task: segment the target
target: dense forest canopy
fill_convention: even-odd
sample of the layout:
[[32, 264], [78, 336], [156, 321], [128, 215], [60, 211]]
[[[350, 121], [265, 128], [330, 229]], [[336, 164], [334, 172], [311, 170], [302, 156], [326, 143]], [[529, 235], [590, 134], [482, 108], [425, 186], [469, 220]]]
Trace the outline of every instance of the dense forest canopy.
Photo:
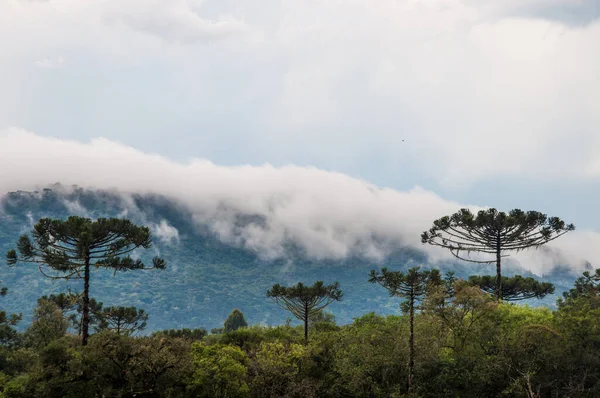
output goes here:
[[[147, 269], [143, 259], [133, 254], [139, 249], [151, 249], [155, 241], [151, 229], [124, 218], [90, 218], [72, 216], [54, 219], [46, 217], [33, 224], [31, 235], [19, 230], [6, 254], [7, 270], [32, 269], [50, 277], [89, 278], [82, 293], [76, 285], [64, 284], [60, 293], [46, 294], [43, 286], [26, 286], [38, 298], [29, 318], [6, 309], [0, 310], [0, 397], [482, 397], [592, 397], [600, 395], [600, 270], [591, 266], [565, 289], [553, 308], [523, 305], [523, 300], [547, 299], [555, 290], [553, 283], [519, 275], [502, 277], [503, 294], [498, 296], [495, 276], [448, 271], [431, 268], [387, 266], [362, 273], [362, 279], [344, 285], [343, 273], [332, 272], [326, 280], [316, 280], [315, 275], [305, 274], [306, 283], [280, 285], [281, 274], [268, 274], [272, 284], [261, 291], [260, 300], [274, 302], [304, 323], [300, 326], [291, 325], [292, 317], [277, 325], [266, 326], [247, 320], [242, 309], [235, 307], [209, 332], [199, 324], [189, 329], [173, 324], [163, 328], [147, 329], [155, 313], [127, 297], [98, 299], [92, 287], [103, 282], [91, 272], [102, 268], [111, 270], [116, 284], [142, 277], [136, 270]], [[347, 301], [347, 293], [361, 294], [375, 284], [387, 290], [387, 300], [376, 300], [369, 305], [383, 311], [370, 311], [353, 317], [352, 322], [341, 321], [329, 311]], [[23, 289], [16, 277], [0, 289], [1, 302]], [[154, 256], [148, 274], [161, 274], [169, 269], [162, 257]], [[164, 282], [160, 276], [149, 284], [135, 283], [138, 293]], [[233, 281], [224, 279], [219, 287], [228, 289]], [[396, 308], [396, 316], [385, 313], [390, 304]], [[171, 264], [168, 254], [177, 252], [175, 246], [171, 252], [160, 253]], [[235, 292], [244, 301], [245, 291]], [[264, 312], [276, 311], [272, 305]], [[351, 300], [350, 308], [360, 301]]]
[[[303, 328], [287, 324], [273, 327], [243, 326], [243, 313], [236, 308], [221, 328], [209, 334], [203, 329], [171, 329], [136, 337], [106, 321], [105, 316], [114, 316], [129, 326], [139, 327], [141, 309], [95, 310], [98, 321], [87, 346], [83, 346], [77, 329], [79, 309], [69, 295], [40, 298], [34, 312], [34, 320], [22, 334], [14, 330], [20, 316], [2, 312], [0, 318], [0, 397], [362, 397], [596, 397], [600, 392], [600, 270], [584, 273], [561, 299], [557, 310], [498, 302], [492, 295], [463, 279], [428, 272], [418, 281], [419, 301], [411, 301], [410, 290], [419, 269], [406, 274], [374, 274], [404, 307], [409, 304], [416, 310], [406, 309], [403, 316], [384, 316], [372, 313], [356, 318], [351, 324], [339, 325], [331, 314], [321, 313], [309, 320], [310, 338], [306, 342]], [[407, 286], [409, 294], [395, 294], [401, 286]]]

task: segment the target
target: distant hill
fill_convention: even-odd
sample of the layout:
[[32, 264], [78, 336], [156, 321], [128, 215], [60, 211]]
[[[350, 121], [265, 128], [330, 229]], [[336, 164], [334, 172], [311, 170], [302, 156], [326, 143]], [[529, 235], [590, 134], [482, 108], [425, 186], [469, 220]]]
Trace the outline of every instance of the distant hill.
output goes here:
[[[41, 217], [65, 218], [71, 214], [92, 217], [126, 217], [137, 223], [150, 226], [154, 230], [156, 250], [169, 262], [165, 271], [143, 271], [113, 274], [106, 271], [93, 271], [91, 279], [92, 296], [108, 305], [138, 306], [150, 313], [149, 330], [186, 327], [220, 327], [232, 309], [240, 308], [249, 323], [276, 324], [284, 323], [288, 315], [266, 298], [266, 290], [275, 283], [290, 284], [300, 281], [310, 283], [316, 280], [339, 281], [345, 295], [343, 301], [328, 307], [339, 323], [350, 323], [353, 318], [371, 311], [387, 314], [399, 313], [398, 300], [389, 298], [384, 289], [366, 282], [370, 268], [385, 266], [400, 270], [419, 265], [429, 267], [426, 253], [412, 248], [400, 247], [380, 263], [356, 257], [340, 261], [327, 260], [319, 261], [308, 258], [290, 241], [286, 259], [264, 260], [257, 253], [222, 243], [208, 228], [195, 222], [190, 211], [175, 199], [149, 194], [124, 195], [117, 192], [87, 190], [79, 188], [67, 189], [57, 185], [43, 190], [32, 192], [11, 192], [2, 197], [0, 212], [0, 250], [3, 256], [14, 245], [19, 235], [29, 231], [34, 223]], [[9, 289], [9, 294], [0, 301], [1, 306], [11, 312], [23, 312], [22, 328], [29, 323], [36, 300], [40, 295], [65, 291], [68, 285], [74, 290], [79, 290], [79, 281], [54, 281], [44, 278], [35, 266], [23, 264], [12, 269], [3, 264], [0, 278]], [[556, 269], [543, 279], [555, 283], [558, 293], [541, 301], [532, 301], [532, 305], [554, 305], [557, 295], [571, 286], [576, 276], [566, 266]], [[476, 270], [492, 272], [492, 268], [476, 267], [465, 263], [450, 262], [436, 265], [444, 270], [455, 270], [457, 277], [466, 277]], [[260, 217], [239, 214], [236, 223], [261, 223]], [[513, 267], [509, 272], [530, 276], [531, 274]], [[146, 255], [155, 255], [154, 250]]]

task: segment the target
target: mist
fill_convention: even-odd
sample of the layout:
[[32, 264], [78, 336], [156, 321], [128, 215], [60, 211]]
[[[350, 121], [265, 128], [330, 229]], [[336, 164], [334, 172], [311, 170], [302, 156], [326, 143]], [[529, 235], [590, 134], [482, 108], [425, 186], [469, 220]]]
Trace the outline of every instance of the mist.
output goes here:
[[[477, 210], [483, 207], [446, 200], [435, 193], [417, 186], [405, 192], [376, 186], [368, 182], [339, 173], [298, 166], [274, 167], [270, 165], [226, 167], [216, 165], [205, 159], [192, 159], [185, 163], [177, 163], [159, 155], [146, 153], [119, 143], [100, 138], [84, 143], [43, 137], [21, 129], [13, 128], [0, 132], [0, 192], [38, 189], [57, 182], [65, 186], [75, 185], [90, 189], [114, 190], [125, 197], [132, 194], [157, 194], [171, 199], [190, 210], [197, 225], [209, 228], [225, 243], [255, 251], [262, 257], [273, 259], [286, 257], [286, 244], [292, 242], [313, 259], [342, 259], [355, 254], [379, 261], [399, 246], [407, 246], [425, 250], [433, 263], [450, 258], [447, 251], [420, 244], [420, 233], [431, 226], [432, 220], [466, 207]], [[593, 249], [600, 244], [600, 234], [592, 231], [577, 230], [540, 249], [520, 253], [512, 257], [520, 266], [537, 274], [543, 274], [557, 265], [568, 265], [578, 270], [583, 268], [585, 261], [597, 264], [599, 254]], [[165, 221], [151, 226], [156, 237], [171, 244], [179, 244], [179, 232]], [[259, 217], [264, 222], [243, 224], [237, 222], [239, 215]], [[70, 203], [68, 208], [78, 215], [84, 211], [76, 203]]]

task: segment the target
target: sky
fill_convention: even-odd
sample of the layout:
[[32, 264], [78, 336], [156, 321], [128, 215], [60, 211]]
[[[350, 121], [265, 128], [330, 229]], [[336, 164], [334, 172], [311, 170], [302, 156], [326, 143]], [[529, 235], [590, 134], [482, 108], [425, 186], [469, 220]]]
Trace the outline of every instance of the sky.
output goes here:
[[[214, 191], [242, 206], [244, 195], [256, 195], [263, 201], [256, 211], [275, 196], [301, 195], [291, 208], [308, 219], [325, 216], [318, 211], [329, 200], [322, 192], [335, 197], [335, 207], [347, 202], [346, 195], [363, 195], [364, 205], [351, 204], [325, 229], [356, 221], [356, 214], [368, 219], [366, 231], [396, 236], [383, 215], [374, 213], [385, 202], [392, 221], [402, 223], [422, 205], [424, 214], [400, 235], [421, 229], [427, 219], [439, 217], [461, 205], [539, 210], [577, 224], [580, 242], [591, 243], [600, 231], [600, 212], [596, 211], [600, 190], [600, 1], [594, 0], [1, 0], [0, 9], [0, 163], [5, 171], [0, 178], [0, 188], [7, 190], [51, 179], [101, 187], [123, 185], [101, 166], [108, 162], [128, 164], [131, 185], [145, 190], [186, 180], [173, 177], [181, 174], [202, 184], [219, 176], [230, 183], [246, 186], [247, 177], [262, 187], [254, 190]], [[363, 235], [357, 232], [336, 249], [334, 237], [326, 249], [319, 249], [320, 235], [305, 237], [316, 253], [343, 253]], [[303, 222], [291, 216], [270, 234], [301, 236], [291, 225]], [[254, 237], [257, 247], [271, 247], [275, 236]], [[114, 153], [132, 157], [147, 165], [145, 171], [129, 160], [116, 159]], [[226, 237], [232, 234], [221, 218], [214, 226]], [[370, 190], [381, 188], [388, 196], [374, 200]], [[185, 196], [184, 188], [170, 187], [164, 191]], [[440, 204], [421, 203], [421, 195]], [[394, 206], [412, 205], [410, 209], [394, 210]]]

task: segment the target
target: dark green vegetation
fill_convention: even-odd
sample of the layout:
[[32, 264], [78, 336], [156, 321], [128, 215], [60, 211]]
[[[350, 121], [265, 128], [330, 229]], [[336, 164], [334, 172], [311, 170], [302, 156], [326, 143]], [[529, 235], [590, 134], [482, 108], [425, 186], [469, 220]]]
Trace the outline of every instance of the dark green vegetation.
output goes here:
[[[8, 344], [16, 338], [16, 332], [14, 328], [22, 318], [22, 314], [7, 314], [7, 312], [3, 310], [0, 310], [0, 344]], [[5, 297], [8, 291], [6, 287], [0, 287], [0, 297]]]
[[288, 311], [297, 319], [303, 322], [305, 343], [308, 343], [308, 331], [309, 321], [316, 318], [328, 305], [335, 301], [340, 301], [343, 295], [338, 282], [330, 285], [326, 285], [321, 281], [317, 281], [313, 286], [306, 286], [302, 282], [290, 287], [285, 287], [277, 284], [267, 291], [267, 296], [282, 308]]
[[[265, 292], [276, 282], [289, 286], [300, 282], [339, 281], [344, 291], [344, 299], [328, 308], [340, 323], [351, 323], [353, 318], [374, 311], [381, 314], [400, 314], [397, 299], [386, 294], [384, 290], [365, 282], [365, 276], [374, 267], [404, 271], [417, 266], [429, 269], [427, 255], [417, 248], [400, 247], [377, 265], [365, 258], [352, 257], [342, 261], [309, 259], [292, 247], [288, 259], [264, 260], [256, 253], [223, 243], [204, 226], [196, 224], [189, 209], [172, 199], [150, 195], [121, 195], [113, 192], [78, 189], [68, 190], [59, 186], [37, 192], [21, 192], [5, 195], [0, 206], [0, 251], [2, 255], [14, 247], [19, 236], [30, 231], [39, 218], [65, 219], [74, 214], [94, 219], [125, 216], [137, 225], [151, 226], [165, 220], [179, 231], [179, 241], [163, 241], [154, 233], [153, 249], [141, 251], [143, 261], [151, 261], [151, 256], [158, 255], [168, 260], [168, 267], [162, 271], [126, 272], [92, 272], [91, 297], [108, 306], [135, 307], [145, 309], [150, 316], [144, 333], [172, 329], [222, 328], [225, 320], [233, 308], [240, 308], [249, 324], [283, 325], [289, 315], [284, 311], [278, 311], [269, 300], [265, 300]], [[11, 293], [1, 299], [2, 307], [9, 313], [23, 313], [23, 321], [17, 325], [21, 329], [32, 322], [32, 310], [40, 296], [64, 293], [69, 285], [73, 292], [82, 292], [83, 284], [81, 280], [55, 281], [45, 278], [34, 267], [19, 266], [3, 269], [0, 277]], [[542, 280], [555, 284], [556, 293], [530, 303], [554, 307], [558, 296], [572, 285], [577, 275], [566, 264], [553, 270], [546, 270]], [[467, 279], [470, 275], [490, 273], [486, 266], [476, 267], [465, 262], [448, 261], [436, 265], [443, 273], [454, 270], [456, 277]], [[521, 274], [525, 277], [537, 277], [505, 258], [502, 263], [503, 275]], [[240, 217], [239, 224], [259, 222], [256, 217]]]
[[[525, 300], [533, 298], [542, 298], [549, 294], [553, 293], [555, 289], [553, 284], [546, 282], [541, 282], [529, 277], [525, 278], [519, 275], [511, 277], [502, 276], [501, 291], [502, 299], [506, 301], [516, 301]], [[497, 277], [487, 275], [481, 276], [474, 275], [469, 277], [469, 281], [472, 285], [476, 286], [489, 293], [495, 293], [497, 288]]]
[[372, 269], [369, 280], [370, 283], [378, 283], [387, 290], [391, 296], [406, 299], [401, 303], [401, 307], [404, 313], [409, 315], [409, 357], [408, 372], [407, 389], [411, 390], [414, 373], [414, 359], [415, 353], [414, 332], [415, 312], [417, 304], [423, 297], [432, 285], [438, 285], [442, 283], [439, 274], [439, 270], [423, 271], [418, 268], [412, 268], [406, 273], [395, 271], [391, 271], [384, 267], [380, 273]]
[[[574, 224], [567, 224], [557, 217], [548, 217], [544, 214], [536, 211], [525, 212], [519, 209], [515, 209], [507, 213], [492, 209], [478, 211], [476, 217], [469, 209], [463, 209], [450, 216], [445, 216], [433, 222], [432, 228], [421, 235], [422, 242], [448, 249], [456, 257], [464, 261], [480, 264], [490, 264], [495, 263], [496, 267], [495, 287], [494, 292], [498, 301], [503, 298], [502, 258], [508, 256], [507, 252], [537, 248], [575, 229]], [[511, 292], [512, 296], [536, 297], [540, 292], [523, 290], [515, 293], [516, 288], [527, 289], [530, 285], [522, 283], [511, 283]], [[477, 254], [492, 255], [493, 259], [474, 259], [470, 256], [473, 252]]]
[[120, 335], [132, 335], [145, 329], [149, 315], [142, 309], [138, 309], [135, 307], [109, 307], [102, 310], [99, 314], [99, 320], [98, 330], [110, 330]]
[[[133, 336], [145, 328], [150, 315], [140, 307], [116, 305], [112, 296], [109, 307], [89, 296], [91, 267], [113, 269], [115, 281], [124, 277], [115, 271], [145, 269], [143, 260], [128, 256], [137, 248], [151, 248], [150, 228], [140, 227], [124, 219], [89, 219], [71, 216], [64, 221], [44, 218], [34, 225], [33, 240], [26, 235], [18, 239], [19, 254], [9, 249], [7, 256], [9, 265], [21, 260], [37, 263], [44, 276], [46, 267], [62, 276], [84, 278], [84, 294], [64, 293], [40, 296], [30, 322], [2, 310], [0, 322], [0, 397], [483, 397], [596, 397], [600, 392], [600, 270], [586, 271], [558, 301], [556, 310], [515, 305], [499, 299], [498, 286], [512, 300], [542, 297], [552, 293], [553, 285], [517, 275], [492, 285], [492, 277], [478, 276], [463, 278], [451, 272], [411, 267], [406, 272], [386, 267], [363, 274], [362, 285], [377, 284], [385, 288], [404, 314], [383, 316], [372, 312], [355, 318], [350, 324], [338, 325], [333, 315], [323, 311], [326, 306], [343, 298], [339, 282], [327, 285], [320, 281], [312, 285], [272, 286], [261, 299], [271, 299], [303, 321], [305, 327], [281, 326], [248, 326], [243, 313], [235, 308], [216, 332], [208, 335], [203, 328], [158, 330], [149, 336]], [[155, 256], [152, 268], [164, 268], [165, 261]], [[10, 297], [12, 290], [0, 289], [3, 298]], [[23, 323], [23, 332], [14, 328]], [[90, 336], [82, 331], [93, 329]]]
[[[81, 326], [82, 344], [86, 346], [89, 335], [90, 317], [90, 278], [92, 269], [107, 269], [114, 272], [148, 269], [140, 259], [132, 259], [131, 254], [138, 248], [150, 249], [151, 245], [151, 235], [148, 227], [140, 227], [125, 219], [113, 218], [109, 219], [101, 218], [94, 221], [88, 218], [71, 216], [65, 221], [46, 218], [41, 219], [33, 226], [32, 238], [26, 234], [19, 238], [17, 247], [19, 252], [13, 249], [8, 251], [6, 257], [9, 265], [14, 265], [20, 262], [36, 264], [42, 274], [51, 279], [83, 279], [83, 292], [81, 302]], [[151, 269], [165, 269], [165, 261], [158, 257], [153, 257]], [[105, 316], [104, 321], [112, 325], [113, 316]], [[137, 314], [126, 314], [127, 318], [135, 317]], [[121, 310], [120, 319], [126, 313]]]
[[[305, 344], [302, 326], [246, 327], [210, 336], [200, 330], [171, 330], [138, 337], [118, 333], [115, 329], [95, 332], [84, 347], [78, 335], [68, 332], [70, 318], [55, 301], [41, 298], [33, 321], [22, 334], [6, 324], [0, 346], [0, 397], [212, 397], [433, 397], [597, 397], [600, 393], [600, 272], [584, 274], [559, 302], [558, 310], [496, 302], [494, 296], [464, 280], [415, 269], [405, 274], [382, 273], [375, 277], [388, 287], [414, 286], [420, 290], [413, 316], [383, 316], [370, 313], [357, 318], [350, 324], [340, 326], [326, 313], [310, 322], [310, 340]], [[411, 295], [395, 295], [405, 304], [411, 301]]]
[[249, 326], [243, 314], [240, 310], [236, 308], [230, 314], [227, 318], [224, 323], [224, 332], [231, 332], [239, 329], [243, 327]]

